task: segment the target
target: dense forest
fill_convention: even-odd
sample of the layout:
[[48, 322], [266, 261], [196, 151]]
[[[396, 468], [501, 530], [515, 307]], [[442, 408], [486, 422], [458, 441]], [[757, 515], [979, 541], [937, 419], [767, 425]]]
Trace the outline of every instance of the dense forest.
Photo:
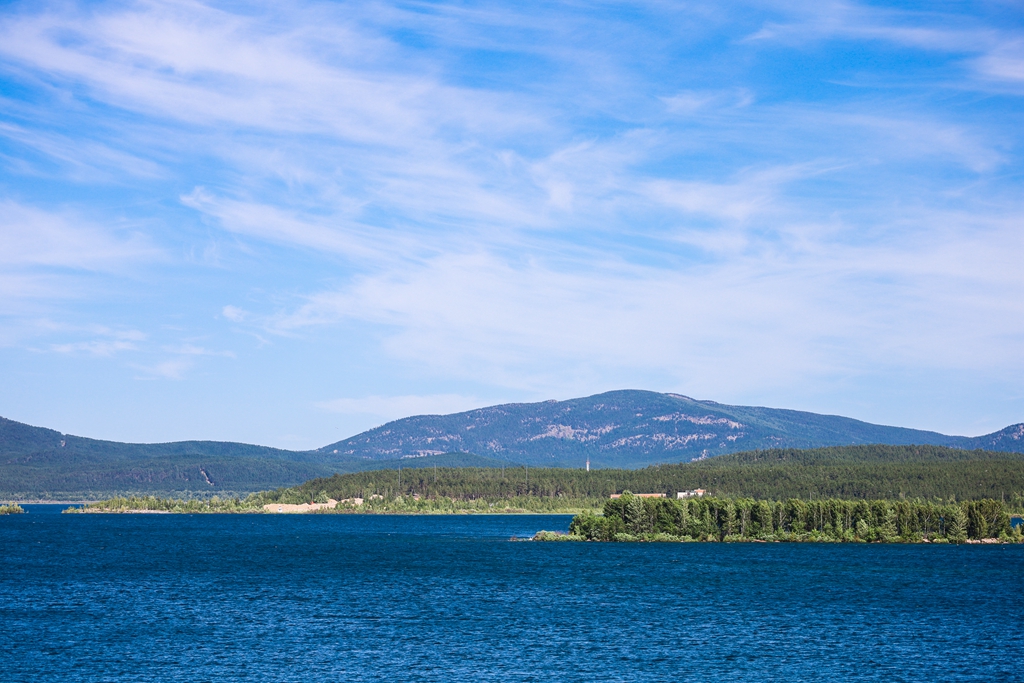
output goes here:
[[782, 500], [791, 498], [896, 499], [907, 498], [967, 500], [989, 498], [1014, 501], [1024, 497], [1024, 454], [971, 451], [932, 446], [852, 446], [806, 450], [780, 449], [719, 456], [701, 461], [672, 465], [651, 466], [640, 470], [539, 468], [514, 467], [496, 468], [432, 468], [372, 471], [314, 479], [299, 486], [260, 493], [265, 502], [301, 503], [320, 495], [339, 500], [348, 498], [399, 497], [502, 500], [531, 497], [591, 502], [588, 507], [599, 507], [611, 494], [627, 490], [676, 496], [676, 492], [701, 488], [716, 496]]
[[[393, 461], [345, 461], [321, 462], [262, 455], [253, 446], [253, 455], [247, 455], [247, 446], [241, 445], [237, 453], [223, 453], [198, 441], [194, 450], [174, 455], [121, 455], [117, 452], [101, 453], [81, 448], [72, 440], [67, 447], [28, 453], [0, 454], [0, 498], [30, 500], [93, 500], [116, 496], [147, 495], [175, 496], [183, 499], [242, 496], [253, 492], [276, 487], [296, 485], [313, 478], [348, 472], [396, 466]], [[428, 467], [434, 464], [451, 467], [501, 465], [496, 461], [469, 454], [453, 453], [414, 459], [413, 466]]]
[[219, 513], [263, 513], [263, 509], [253, 495], [243, 500], [237, 497], [221, 499], [218, 495], [208, 499], [187, 499], [165, 498], [154, 496], [134, 496], [124, 497], [118, 496], [104, 500], [79, 506], [72, 506], [65, 509], [64, 513], [88, 513], [93, 512], [116, 513], [139, 512], [162, 512], [188, 514]]
[[816, 505], [820, 499], [929, 501], [936, 505], [956, 501], [1001, 500], [1014, 512], [1024, 510], [1024, 456], [1014, 453], [998, 453], [925, 446], [857, 446], [802, 450], [779, 449], [727, 455], [687, 464], [654, 466], [639, 470], [592, 470], [514, 467], [427, 467], [370, 471], [312, 479], [298, 486], [255, 493], [245, 497], [214, 497], [205, 501], [149, 497], [118, 497], [93, 506], [94, 510], [142, 509], [181, 512], [228, 512], [261, 511], [266, 504], [324, 503], [331, 499], [341, 501], [336, 512], [435, 513], [468, 512], [559, 512], [600, 511], [611, 494], [625, 491], [665, 494], [671, 500], [680, 491], [703, 489], [714, 499], [803, 500]]
[[[747, 498], [695, 498], [682, 500], [643, 498], [627, 493], [620, 498], [605, 503], [602, 517], [586, 511], [573, 518], [567, 539], [607, 541], [741, 541], [890, 542], [966, 542], [970, 540], [995, 539], [1005, 542], [1022, 542], [1022, 524], [1012, 525], [1010, 509], [1003, 502], [989, 499], [959, 502], [864, 500], [857, 501], [834, 499], [772, 501]], [[556, 540], [558, 536], [541, 532], [537, 540]]]

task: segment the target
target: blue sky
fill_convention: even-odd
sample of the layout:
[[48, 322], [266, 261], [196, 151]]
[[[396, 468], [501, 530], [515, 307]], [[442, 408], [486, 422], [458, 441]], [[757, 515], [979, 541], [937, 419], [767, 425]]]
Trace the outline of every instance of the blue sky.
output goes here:
[[0, 3], [0, 415], [73, 433], [117, 440], [229, 439], [293, 448], [316, 447], [406, 414], [462, 410], [500, 402], [569, 398], [622, 387], [669, 391], [729, 403], [794, 408], [972, 436], [1024, 420], [1024, 9], [1018, 1], [962, 3], [744, 2], [698, 3], [276, 2], [34, 2]]

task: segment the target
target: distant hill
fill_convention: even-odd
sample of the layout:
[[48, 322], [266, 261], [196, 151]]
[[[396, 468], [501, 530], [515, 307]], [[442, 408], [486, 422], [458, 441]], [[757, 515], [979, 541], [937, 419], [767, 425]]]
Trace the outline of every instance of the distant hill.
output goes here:
[[726, 405], [677, 395], [642, 391], [615, 391], [584, 398], [538, 403], [500, 405], [444, 416], [425, 415], [398, 420], [320, 449], [321, 453], [386, 460], [413, 455], [435, 454], [455, 450], [472, 452], [502, 460], [539, 466], [581, 467], [589, 457], [592, 467], [634, 468], [656, 463], [682, 462], [735, 452], [777, 448], [810, 448], [859, 444], [938, 445], [956, 448], [1024, 452], [1024, 424], [1013, 425], [993, 434], [972, 438], [867, 423], [849, 418], [790, 410]]
[[159, 444], [130, 444], [77, 437], [0, 418], [0, 498], [37, 499], [89, 499], [124, 493], [138, 492], [185, 495], [229, 494], [276, 486], [282, 481], [297, 482], [341, 470], [323, 465], [321, 456], [245, 444], [196, 441]]
[[675, 463], [757, 449], [808, 448], [862, 444], [915, 444], [1024, 453], [1024, 423], [985, 436], [973, 438], [870, 424], [848, 418], [769, 408], [731, 406], [675, 395], [641, 391], [617, 391], [568, 401], [502, 405], [446, 416], [417, 416], [399, 420], [314, 451], [291, 451], [241, 443], [194, 441], [154, 444], [129, 444], [73, 436], [0, 418], [0, 499], [91, 499], [134, 493], [186, 496], [231, 495], [295, 485], [317, 477], [395, 467], [497, 467], [510, 464], [580, 468], [589, 459], [593, 468], [636, 468], [659, 463]]
[[[395, 462], [310, 451], [292, 451], [232, 442], [194, 441], [153, 444], [133, 444], [83, 438], [0, 418], [0, 499], [39, 499], [62, 500], [94, 499], [139, 493], [186, 496], [234, 495], [298, 484], [313, 478], [334, 474], [395, 467]], [[415, 456], [399, 460], [402, 467], [500, 467], [503, 462], [469, 453], [447, 453], [425, 457]]]

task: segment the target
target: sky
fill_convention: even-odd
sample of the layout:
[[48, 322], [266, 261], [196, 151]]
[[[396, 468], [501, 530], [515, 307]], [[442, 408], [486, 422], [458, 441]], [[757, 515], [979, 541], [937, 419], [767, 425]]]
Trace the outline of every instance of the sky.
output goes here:
[[126, 441], [221, 439], [300, 449], [319, 447], [402, 416], [459, 411], [498, 403], [570, 398], [623, 388], [673, 392], [724, 403], [800, 409], [952, 434], [980, 435], [1024, 419], [1024, 2], [623, 2], [90, 2], [0, 1], [0, 416], [73, 434]]

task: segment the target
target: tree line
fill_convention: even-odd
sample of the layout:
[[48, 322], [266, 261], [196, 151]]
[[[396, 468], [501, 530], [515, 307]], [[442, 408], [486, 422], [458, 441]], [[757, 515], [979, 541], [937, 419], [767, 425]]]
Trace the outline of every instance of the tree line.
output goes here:
[[79, 506], [73, 506], [63, 510], [66, 513], [111, 512], [132, 512], [136, 511], [182, 513], [187, 514], [216, 513], [263, 512], [254, 495], [243, 499], [236, 497], [221, 498], [217, 496], [207, 499], [181, 499], [152, 496], [116, 496], [108, 499]]
[[855, 446], [806, 450], [780, 449], [721, 456], [698, 462], [653, 466], [638, 470], [618, 469], [593, 470], [512, 466], [501, 468], [438, 468], [378, 470], [313, 479], [299, 486], [261, 493], [267, 502], [308, 502], [321, 491], [336, 499], [373, 496], [443, 498], [462, 500], [532, 497], [601, 501], [622, 490], [665, 494], [672, 498], [677, 491], [701, 488], [718, 497], [743, 497], [777, 500], [795, 498], [888, 499], [912, 498], [958, 500], [989, 498], [1024, 502], [1024, 458], [1021, 454], [972, 451], [930, 446]]
[[995, 538], [1005, 542], [1021, 542], [1024, 526], [1011, 524], [1011, 510], [1004, 502], [990, 499], [941, 503], [928, 501], [896, 500], [791, 499], [783, 501], [761, 500], [750, 498], [700, 498], [677, 500], [638, 497], [627, 492], [620, 498], [606, 502], [601, 516], [586, 511], [573, 518], [568, 537], [580, 540], [613, 541], [660, 540], [737, 541], [912, 542], [964, 543], [969, 540]]
[[493, 467], [432, 467], [373, 470], [311, 479], [303, 484], [208, 502], [205, 507], [189, 499], [209, 496], [175, 492], [182, 499], [121, 496], [103, 504], [121, 509], [128, 505], [156, 505], [156, 509], [187, 512], [216, 511], [255, 511], [270, 503], [303, 503], [362, 498], [362, 506], [342, 505], [338, 511], [391, 512], [500, 511], [574, 512], [582, 509], [600, 510], [611, 494], [626, 490], [675, 496], [677, 491], [703, 489], [716, 499], [785, 500], [905, 500], [928, 501], [935, 505], [987, 499], [1004, 501], [1011, 510], [1024, 511], [1024, 455], [963, 450], [931, 446], [853, 446], [806, 450], [778, 449], [719, 456], [704, 461], [648, 467], [640, 470], [543, 468], [519, 466]]

